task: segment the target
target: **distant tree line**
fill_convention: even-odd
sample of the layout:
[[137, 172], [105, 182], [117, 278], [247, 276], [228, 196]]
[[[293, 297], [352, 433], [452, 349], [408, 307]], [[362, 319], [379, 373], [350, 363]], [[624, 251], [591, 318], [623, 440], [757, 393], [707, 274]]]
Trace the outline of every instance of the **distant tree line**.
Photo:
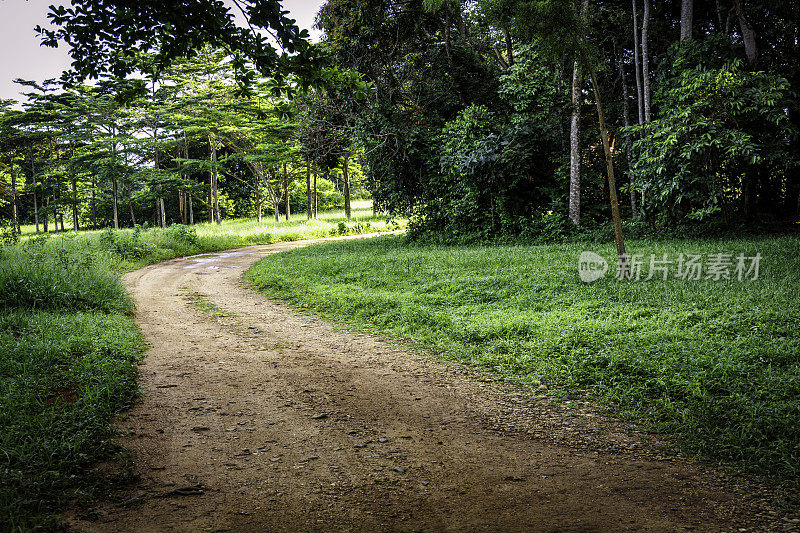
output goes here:
[[[35, 96], [22, 115], [7, 106], [3, 116], [3, 198], [22, 188], [34, 212], [50, 213], [52, 205], [72, 206], [78, 217], [119, 221], [120, 206], [151, 205], [155, 223], [177, 218], [161, 202], [172, 194], [183, 222], [189, 212], [217, 221], [222, 213], [244, 209], [234, 199], [247, 197], [251, 212], [268, 205], [276, 216], [290, 197], [292, 176], [305, 181], [309, 199], [314, 176], [339, 169], [341, 194], [348, 199], [354, 170], [381, 210], [411, 216], [416, 233], [451, 240], [563, 235], [612, 222], [620, 256], [624, 256], [623, 224], [635, 223], [666, 228], [690, 224], [723, 227], [796, 223], [800, 215], [798, 64], [800, 5], [794, 2], [737, 0], [698, 2], [691, 0], [327, 0], [316, 18], [323, 42], [312, 45], [275, 0], [248, 0], [241, 2], [255, 26], [272, 29], [285, 51], [279, 53], [256, 34], [232, 25], [232, 14], [205, 0], [192, 0], [194, 17], [176, 22], [176, 10], [149, 0], [123, 11], [106, 9], [106, 0], [78, 0], [78, 10], [55, 10], [55, 30], [41, 30], [47, 41], [67, 40], [73, 45], [74, 77], [144, 72], [143, 81], [111, 81], [56, 90], [50, 85], [31, 85]], [[142, 28], [160, 28], [153, 34], [126, 30], [132, 19]], [[62, 116], [74, 98], [82, 99], [74, 117]], [[131, 48], [139, 54], [113, 55], [111, 48]], [[94, 11], [95, 33], [82, 31]], [[314, 202], [304, 202], [310, 217]]]
[[20, 106], [5, 100], [0, 109], [0, 218], [17, 227], [21, 223], [35, 224], [36, 231], [132, 226], [143, 223], [162, 227], [172, 223], [193, 224], [197, 221], [221, 222], [224, 217], [254, 216], [260, 220], [265, 209], [276, 219], [301, 211], [313, 219], [319, 209], [350, 207], [353, 185], [358, 196], [366, 195], [358, 152], [341, 146], [335, 127], [321, 126], [320, 112], [328, 100], [322, 91], [309, 90], [291, 99], [276, 90], [276, 79], [254, 76], [244, 92], [230, 55], [208, 47], [191, 60], [175, 60], [168, 69], [157, 72], [154, 56], [138, 56], [140, 78], [106, 78], [92, 85], [52, 80], [41, 82], [17, 80], [27, 91], [27, 101]]

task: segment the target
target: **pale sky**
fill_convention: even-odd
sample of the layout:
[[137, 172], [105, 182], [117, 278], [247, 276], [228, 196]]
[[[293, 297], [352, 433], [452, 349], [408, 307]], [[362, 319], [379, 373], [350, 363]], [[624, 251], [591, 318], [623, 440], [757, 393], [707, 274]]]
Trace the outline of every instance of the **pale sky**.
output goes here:
[[[50, 5], [69, 4], [69, 0], [0, 0], [0, 99], [10, 99], [21, 100], [18, 86], [11, 81], [16, 78], [31, 79], [39, 82], [49, 78], [58, 78], [63, 70], [69, 69], [70, 59], [67, 53], [68, 48], [63, 44], [56, 49], [40, 46], [38, 37], [33, 28], [37, 25], [47, 26], [48, 21], [46, 17]], [[325, 0], [283, 0], [284, 9], [289, 10], [301, 28], [308, 29], [314, 40], [320, 32], [311, 29], [317, 12]]]

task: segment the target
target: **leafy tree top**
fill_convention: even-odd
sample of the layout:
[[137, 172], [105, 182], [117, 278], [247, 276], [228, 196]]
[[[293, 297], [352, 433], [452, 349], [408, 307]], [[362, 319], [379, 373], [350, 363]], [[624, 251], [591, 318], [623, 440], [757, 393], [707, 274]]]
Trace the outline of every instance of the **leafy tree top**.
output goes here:
[[[221, 0], [183, 0], [166, 2], [162, 0], [71, 0], [71, 7], [52, 6], [48, 16], [53, 28], [36, 27], [44, 45], [57, 47], [60, 40], [71, 46], [72, 72], [68, 76], [74, 79], [97, 78], [106, 76], [123, 77], [137, 70], [136, 52], [156, 52], [159, 70], [180, 57], [190, 57], [207, 45], [223, 49], [233, 55], [239, 82], [247, 86], [255, 75], [244, 65], [248, 60], [261, 73], [282, 81], [289, 73], [297, 74], [303, 82], [311, 81], [316, 74], [318, 61], [308, 39], [308, 31], [299, 29], [278, 0], [234, 0], [235, 7], [248, 19], [248, 27], [237, 26], [234, 13]], [[281, 50], [270, 42], [268, 35], [272, 37]]]

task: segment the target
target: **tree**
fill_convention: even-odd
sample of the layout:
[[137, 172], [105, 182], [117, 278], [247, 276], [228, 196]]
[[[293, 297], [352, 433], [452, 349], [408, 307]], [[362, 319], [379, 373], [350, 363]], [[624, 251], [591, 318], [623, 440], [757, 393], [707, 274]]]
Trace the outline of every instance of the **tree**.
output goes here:
[[[139, 65], [136, 52], [155, 53], [160, 71], [178, 58], [191, 57], [207, 46], [224, 50], [234, 57], [234, 66], [238, 82], [247, 85], [254, 79], [252, 71], [246, 67], [245, 60], [251, 61], [257, 71], [281, 81], [289, 74], [299, 74], [307, 81], [313, 79], [319, 62], [308, 44], [308, 31], [299, 29], [282, 8], [280, 0], [238, 0], [234, 5], [247, 18], [248, 27], [236, 26], [235, 15], [224, 3], [213, 0], [185, 0], [179, 3], [156, 0], [73, 0], [70, 7], [52, 6], [48, 15], [52, 28], [36, 27], [45, 45], [55, 47], [62, 41], [69, 45], [73, 71], [69, 77], [73, 79], [97, 78], [109, 75], [119, 78], [138, 70]], [[280, 53], [264, 33], [271, 36], [283, 49]]]

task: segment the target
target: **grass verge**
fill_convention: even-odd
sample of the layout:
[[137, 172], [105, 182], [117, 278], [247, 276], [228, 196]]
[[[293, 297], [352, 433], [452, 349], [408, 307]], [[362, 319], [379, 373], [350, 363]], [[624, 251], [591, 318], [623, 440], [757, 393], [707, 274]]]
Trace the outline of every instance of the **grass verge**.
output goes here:
[[519, 383], [545, 383], [556, 396], [587, 395], [646, 428], [674, 436], [684, 450], [797, 484], [800, 474], [800, 290], [800, 240], [796, 237], [713, 240], [634, 241], [628, 245], [636, 254], [676, 257], [680, 254], [762, 254], [759, 279], [752, 281], [677, 280], [615, 281], [611, 275], [588, 285], [577, 278], [578, 255], [587, 248], [609, 258], [615, 255], [611, 245], [583, 244], [541, 246], [451, 247], [406, 244], [401, 236], [309, 247], [267, 257], [246, 273], [247, 280], [268, 295], [303, 305], [327, 317], [391, 337], [410, 340], [443, 356], [488, 369]]
[[[165, 229], [149, 228], [54, 234], [26, 235], [18, 246], [0, 246], [0, 531], [54, 530], [61, 527], [58, 515], [68, 502], [85, 506], [126, 474], [107, 474], [96, 468], [99, 462], [119, 456], [112, 440], [112, 420], [136, 395], [136, 365], [146, 346], [132, 317], [133, 305], [119, 279], [121, 273], [171, 258], [249, 245], [339, 235], [384, 231], [403, 227], [404, 223], [372, 216], [369, 205], [357, 204], [350, 221], [341, 212], [321, 213], [318, 219], [306, 222], [304, 214], [289, 221], [259, 223], [254, 220], [229, 221], [221, 225], [201, 224], [191, 228], [177, 225]], [[210, 314], [222, 313], [199, 295], [190, 295], [190, 302]]]
[[114, 455], [111, 422], [115, 414], [130, 402], [135, 394], [136, 363], [143, 352], [144, 343], [130, 313], [133, 307], [117, 276], [109, 271], [109, 258], [71, 241], [47, 244], [41, 240], [33, 240], [22, 246], [0, 248], [0, 522], [8, 532], [58, 528], [55, 515], [67, 501], [85, 502], [107, 487], [112, 478], [93, 468], [97, 463]]

